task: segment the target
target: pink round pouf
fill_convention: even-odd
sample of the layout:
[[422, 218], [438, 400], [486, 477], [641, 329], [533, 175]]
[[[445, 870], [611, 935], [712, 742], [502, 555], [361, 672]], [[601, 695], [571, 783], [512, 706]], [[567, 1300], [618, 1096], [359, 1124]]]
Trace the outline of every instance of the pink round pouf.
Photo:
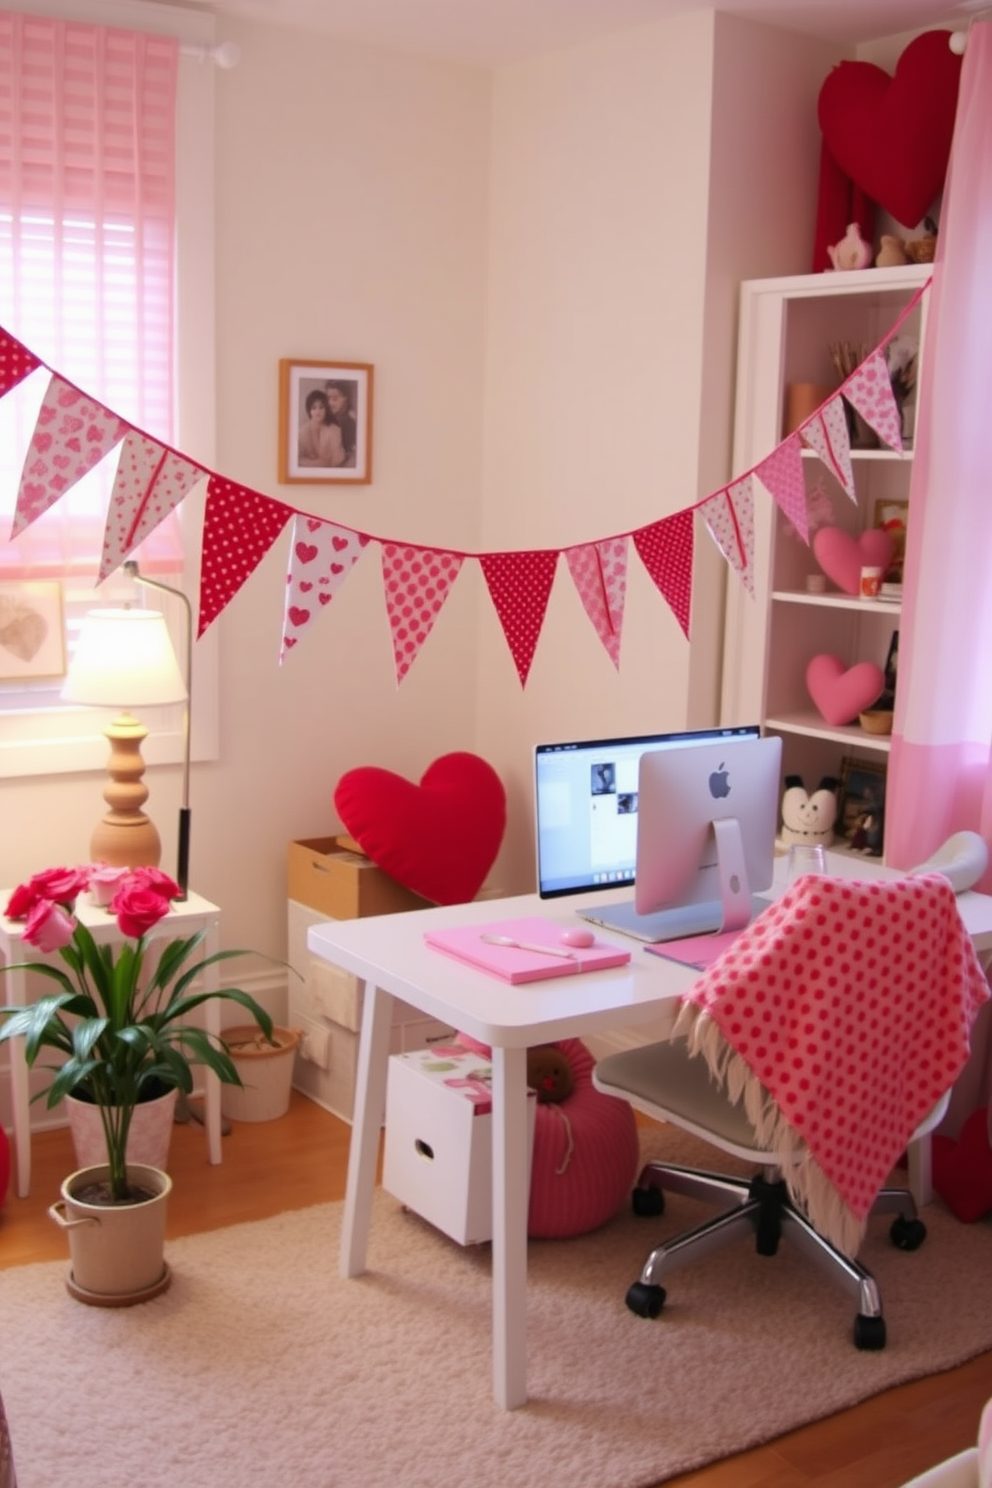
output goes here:
[[[573, 1074], [574, 1090], [562, 1103], [537, 1103], [527, 1235], [536, 1239], [563, 1239], [586, 1233], [610, 1221], [628, 1199], [639, 1166], [639, 1142], [633, 1111], [627, 1102], [597, 1091], [591, 1082], [595, 1060], [580, 1039], [565, 1039], [550, 1045], [565, 1054]], [[459, 1033], [458, 1042], [488, 1058], [490, 1047]]]

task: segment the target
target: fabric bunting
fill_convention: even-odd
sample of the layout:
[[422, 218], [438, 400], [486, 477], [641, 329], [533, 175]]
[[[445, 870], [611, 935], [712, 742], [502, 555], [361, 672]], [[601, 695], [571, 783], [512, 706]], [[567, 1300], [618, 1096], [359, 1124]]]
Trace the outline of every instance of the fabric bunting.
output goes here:
[[801, 438], [817, 455], [852, 500], [857, 500], [850, 450], [850, 441], [844, 402], [840, 395], [834, 395], [799, 430]]
[[547, 609], [560, 550], [531, 550], [533, 551], [484, 554], [479, 559], [493, 603], [500, 621], [522, 685], [526, 683]]
[[15, 537], [43, 514], [93, 468], [126, 435], [129, 425], [96, 401], [86, 397], [75, 387], [53, 374], [45, 394], [25, 460], [17, 498], [11, 536]]
[[102, 582], [178, 505], [194, 485], [208, 473], [205, 469], [136, 430], [130, 428], [121, 447], [116, 476], [108, 510], [98, 582]]
[[792, 434], [756, 467], [755, 473], [805, 543], [809, 541], [806, 489], [802, 465], [801, 446], [798, 434]]
[[0, 328], [0, 398], [42, 365], [38, 359], [25, 347], [7, 332]]
[[687, 639], [690, 629], [692, 574], [694, 547], [693, 508], [679, 512], [633, 534], [634, 545], [648, 573], [670, 607]]
[[742, 579], [749, 594], [754, 598], [754, 545], [755, 539], [752, 478], [748, 475], [705, 500], [699, 508], [711, 535], [725, 557]]
[[886, 359], [883, 350], [876, 350], [860, 364], [843, 385], [841, 390], [844, 396], [887, 445], [899, 452], [903, 451], [900, 413], [893, 391]]
[[619, 670], [621, 635], [626, 595], [628, 548], [627, 538], [613, 538], [566, 550], [566, 558], [573, 581], [586, 612], [615, 667]]
[[382, 544], [381, 560], [384, 591], [391, 637], [397, 686], [401, 683], [431, 631], [461, 570], [464, 555], [407, 545], [388, 542]]
[[237, 593], [267, 553], [294, 513], [288, 506], [213, 473], [209, 479], [203, 530], [198, 631], [198, 639]]
[[368, 545], [369, 538], [350, 529], [296, 513], [290, 549], [290, 563], [287, 581], [280, 664], [300, 640], [311, 633], [317, 616], [328, 605]]

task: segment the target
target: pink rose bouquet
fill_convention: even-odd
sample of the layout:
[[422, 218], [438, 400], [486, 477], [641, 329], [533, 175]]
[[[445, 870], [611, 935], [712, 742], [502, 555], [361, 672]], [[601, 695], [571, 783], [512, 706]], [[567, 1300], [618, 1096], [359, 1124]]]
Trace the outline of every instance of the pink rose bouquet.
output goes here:
[[[70, 1093], [100, 1106], [114, 1200], [126, 1199], [128, 1189], [126, 1162], [127, 1137], [135, 1104], [167, 1089], [193, 1090], [192, 1065], [207, 1065], [224, 1083], [242, 1084], [226, 1046], [187, 1019], [207, 999], [222, 998], [241, 1004], [271, 1040], [272, 1020], [254, 998], [236, 986], [207, 992], [193, 990], [196, 979], [213, 963], [249, 952], [224, 950], [199, 960], [190, 960], [207, 932], [163, 942], [150, 934], [169, 914], [172, 901], [181, 897], [180, 886], [155, 866], [120, 870], [101, 864], [44, 870], [13, 890], [5, 910], [7, 918], [23, 922], [22, 940], [55, 960], [19, 963], [17, 968], [33, 971], [56, 983], [56, 989], [22, 1008], [0, 1008], [0, 1041], [23, 1036], [27, 1063], [33, 1067], [42, 1049], [57, 1051], [62, 1061], [46, 1066], [54, 1075], [47, 1092], [49, 1109]], [[117, 920], [120, 945], [99, 944], [75, 913], [76, 899], [86, 891]]]

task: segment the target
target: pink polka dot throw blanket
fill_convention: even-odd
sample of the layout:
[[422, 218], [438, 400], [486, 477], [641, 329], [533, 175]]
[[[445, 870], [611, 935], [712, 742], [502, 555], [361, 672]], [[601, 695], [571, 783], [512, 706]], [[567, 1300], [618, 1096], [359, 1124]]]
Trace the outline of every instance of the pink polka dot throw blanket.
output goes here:
[[763, 1146], [779, 1161], [792, 1199], [803, 1208], [818, 1231], [848, 1255], [857, 1253], [872, 1204], [915, 1130], [954, 1081], [967, 1059], [971, 1024], [990, 992], [947, 879], [936, 875], [867, 883], [815, 875], [804, 876], [747, 927], [733, 945], [700, 977], [683, 1001], [676, 1032], [687, 1034], [691, 1051], [703, 1056], [733, 1102], [741, 1100]]

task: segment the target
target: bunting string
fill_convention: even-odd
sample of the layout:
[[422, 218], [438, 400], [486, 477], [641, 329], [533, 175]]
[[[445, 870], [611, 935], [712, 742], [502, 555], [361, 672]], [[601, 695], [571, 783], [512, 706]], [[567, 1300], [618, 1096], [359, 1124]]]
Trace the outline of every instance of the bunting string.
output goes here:
[[804, 445], [818, 457], [852, 500], [856, 498], [845, 402], [856, 410], [889, 448], [902, 453], [901, 418], [883, 351], [931, 287], [928, 279], [881, 341], [827, 399], [753, 467], [696, 502], [641, 527], [565, 547], [491, 552], [440, 549], [355, 529], [307, 513], [213, 471], [134, 426], [69, 381], [0, 326], [0, 399], [40, 368], [50, 377], [25, 458], [11, 527], [14, 540], [99, 462], [119, 448], [118, 465], [106, 523], [98, 582], [105, 580], [197, 484], [208, 481], [201, 545], [198, 638], [217, 619], [290, 523], [291, 534], [279, 657], [280, 665], [308, 638], [367, 549], [374, 544], [380, 549], [381, 577], [398, 687], [433, 629], [467, 560], [478, 562], [522, 687], [527, 683], [562, 553], [583, 608], [613, 665], [619, 669], [630, 544], [685, 635], [689, 639], [696, 511], [730, 568], [754, 597], [754, 483], [759, 481], [802, 539], [810, 541], [802, 456]]

